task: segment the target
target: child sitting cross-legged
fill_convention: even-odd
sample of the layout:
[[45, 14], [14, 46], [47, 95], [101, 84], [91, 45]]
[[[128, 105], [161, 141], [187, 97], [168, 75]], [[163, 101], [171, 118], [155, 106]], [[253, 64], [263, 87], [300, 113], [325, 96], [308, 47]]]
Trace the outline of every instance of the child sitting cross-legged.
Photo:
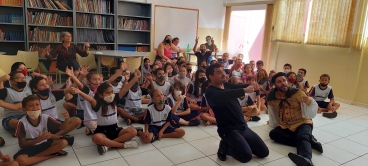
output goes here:
[[84, 93], [78, 89], [73, 87], [71, 89], [72, 94], [79, 94], [83, 98], [90, 103], [92, 107], [92, 111], [96, 112], [97, 120], [97, 127], [92, 138], [92, 140], [97, 146], [98, 151], [100, 155], [105, 154], [108, 149], [113, 147], [116, 148], [123, 148], [127, 149], [136, 148], [139, 146], [139, 142], [136, 140], [130, 140], [137, 135], [137, 130], [143, 130], [142, 128], [138, 129], [132, 128], [123, 129], [117, 125], [117, 104], [135, 83], [140, 78], [141, 74], [139, 70], [135, 70], [134, 78], [117, 93], [118, 94], [113, 93], [112, 87], [107, 83], [103, 83], [99, 85], [95, 94], [93, 98], [91, 96]]
[[[151, 143], [158, 139], [159, 140], [162, 138], [180, 138], [184, 136], [186, 132], [182, 129], [169, 126], [172, 119], [172, 108], [168, 105], [165, 104], [165, 98], [161, 90], [154, 90], [151, 94], [152, 102], [153, 103], [148, 106], [148, 110], [146, 114], [145, 121], [146, 122], [144, 131], [138, 131], [138, 135], [142, 138], [143, 142], [147, 143]], [[174, 107], [176, 111], [180, 103], [181, 102], [177, 102]], [[180, 94], [178, 98], [184, 98]]]
[[242, 111], [244, 115], [244, 120], [247, 121], [259, 121], [260, 119], [261, 118], [257, 116], [259, 113], [259, 108], [258, 110], [257, 106], [252, 99], [246, 92], [245, 95], [239, 98], [238, 97], [238, 101], [242, 109]]
[[22, 101], [23, 111], [27, 114], [19, 120], [17, 127], [16, 135], [18, 138], [19, 147], [22, 148], [13, 157], [21, 166], [26, 165], [32, 165], [51, 158], [58, 156], [63, 156], [69, 154], [63, 150], [68, 144], [67, 140], [63, 139], [58, 139], [61, 137], [51, 134], [60, 129], [58, 128], [65, 129], [69, 123], [69, 115], [67, 111], [63, 111], [60, 113], [64, 116], [65, 120], [63, 123], [61, 123], [50, 116], [42, 113], [41, 112], [42, 109], [40, 99], [36, 95], [32, 95], [25, 97]]

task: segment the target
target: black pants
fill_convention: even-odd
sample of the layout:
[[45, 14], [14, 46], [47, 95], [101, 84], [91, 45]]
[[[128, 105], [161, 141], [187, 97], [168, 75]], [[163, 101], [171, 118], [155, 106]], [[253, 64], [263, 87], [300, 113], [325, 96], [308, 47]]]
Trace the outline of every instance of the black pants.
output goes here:
[[235, 130], [231, 131], [226, 134], [219, 136], [221, 137], [223, 142], [222, 147], [220, 147], [226, 155], [229, 155], [240, 162], [245, 163], [249, 162], [252, 158], [252, 154], [256, 155], [258, 157], [263, 158], [268, 156], [269, 154], [269, 149], [260, 137], [248, 127], [244, 127], [244, 129], [240, 130]]
[[269, 135], [271, 139], [282, 144], [295, 147], [297, 148], [297, 154], [311, 160], [312, 158], [312, 150], [310, 141], [311, 139], [313, 127], [309, 124], [304, 124], [300, 126], [299, 126], [295, 132], [293, 132], [288, 129], [282, 129], [281, 127], [277, 127], [274, 129], [270, 131]]

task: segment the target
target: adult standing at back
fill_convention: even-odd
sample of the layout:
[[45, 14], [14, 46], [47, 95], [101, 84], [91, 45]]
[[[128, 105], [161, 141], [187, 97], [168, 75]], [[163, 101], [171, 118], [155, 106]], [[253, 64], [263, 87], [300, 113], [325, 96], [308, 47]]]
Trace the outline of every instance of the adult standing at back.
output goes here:
[[224, 70], [218, 62], [206, 68], [206, 75], [211, 85], [205, 90], [206, 97], [208, 104], [214, 112], [218, 128], [217, 131], [221, 139], [217, 155], [220, 160], [225, 161], [226, 159], [226, 155], [229, 155], [240, 162], [245, 163], [249, 162], [252, 158], [252, 154], [262, 158], [269, 156], [269, 150], [266, 145], [259, 136], [248, 127], [243, 115], [242, 109], [237, 99], [246, 93], [250, 93], [254, 91], [254, 89], [259, 89], [256, 84], [249, 86], [249, 84], [239, 85], [227, 83]]
[[[212, 37], [211, 42], [211, 50], [208, 50], [205, 45], [206, 44], [201, 44], [199, 50], [195, 52], [195, 56], [197, 57], [197, 66], [199, 67], [201, 62], [204, 61], [205, 61], [207, 65], [209, 64], [208, 59], [210, 57], [211, 57], [214, 47], [214, 41]], [[195, 39], [195, 44], [193, 48], [193, 50], [195, 50], [197, 46], [198, 42], [198, 38]]]
[[61, 36], [62, 43], [57, 45], [51, 52], [45, 54], [49, 58], [53, 58], [57, 57], [57, 66], [58, 70], [62, 71], [66, 72], [65, 71], [67, 67], [69, 68], [73, 67], [73, 69], [76, 75], [79, 70], [80, 66], [79, 65], [76, 61], [76, 54], [77, 52], [80, 56], [84, 57], [88, 56], [88, 52], [90, 45], [87, 41], [84, 45], [84, 50], [83, 50], [79, 48], [75, 44], [71, 43], [72, 41], [72, 37], [71, 33], [67, 32], [61, 32], [60, 38]]
[[159, 44], [157, 49], [156, 52], [156, 60], [166, 59], [167, 62], [170, 62], [172, 57], [172, 51], [179, 52], [179, 50], [172, 42], [172, 37], [170, 35], [166, 35], [163, 41]]

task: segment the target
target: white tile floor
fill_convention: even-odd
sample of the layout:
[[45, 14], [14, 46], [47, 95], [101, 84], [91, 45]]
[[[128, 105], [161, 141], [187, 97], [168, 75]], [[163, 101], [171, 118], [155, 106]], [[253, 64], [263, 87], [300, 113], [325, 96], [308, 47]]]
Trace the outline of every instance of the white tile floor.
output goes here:
[[[87, 136], [83, 135], [84, 129], [78, 129], [70, 134], [75, 136], [75, 142], [73, 146], [65, 148], [69, 154], [64, 157], [59, 157], [37, 164], [37, 166], [72, 166], [89, 165], [98, 166], [103, 165], [118, 166], [170, 166], [174, 165], [183, 166], [213, 166], [217, 165], [228, 166], [238, 166], [242, 165], [253, 166], [294, 166], [287, 156], [288, 152], [296, 152], [295, 148], [278, 144], [269, 139], [268, 134], [271, 129], [266, 123], [268, 115], [261, 115], [262, 121], [248, 123], [252, 130], [256, 132], [265, 142], [270, 150], [270, 155], [264, 159], [255, 158], [246, 164], [239, 163], [229, 156], [224, 163], [218, 159], [216, 154], [219, 141], [216, 130], [216, 126], [183, 127], [187, 134], [181, 139], [163, 139], [152, 144], [145, 144], [136, 149], [112, 149], [102, 156], [98, 154], [96, 147], [91, 140], [91, 136]], [[368, 109], [342, 103], [336, 119], [327, 119], [319, 115], [313, 120], [315, 124], [313, 133], [318, 140], [323, 144], [324, 151], [323, 155], [313, 150], [313, 161], [316, 166], [335, 166], [339, 165], [354, 166], [368, 166]], [[14, 155], [19, 149], [17, 140], [12, 137], [0, 126], [0, 134], [6, 141], [6, 145], [0, 149], [3, 153]], [[120, 122], [121, 126], [126, 127], [125, 123]], [[135, 127], [144, 126], [139, 124], [134, 124]]]

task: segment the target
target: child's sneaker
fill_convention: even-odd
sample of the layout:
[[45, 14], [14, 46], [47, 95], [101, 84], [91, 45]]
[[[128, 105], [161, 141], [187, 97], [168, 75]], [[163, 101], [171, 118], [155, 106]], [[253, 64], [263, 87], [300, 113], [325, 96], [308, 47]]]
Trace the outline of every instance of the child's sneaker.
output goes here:
[[140, 144], [138, 140], [134, 139], [131, 140], [124, 143], [124, 148], [127, 149], [131, 149], [138, 148]]
[[261, 118], [257, 116], [251, 116], [249, 121], [259, 121]]
[[98, 152], [100, 155], [104, 155], [107, 151], [107, 150], [110, 148], [105, 146], [99, 145], [97, 145]]
[[67, 140], [68, 144], [68, 145], [72, 146], [74, 143], [74, 136], [67, 135], [63, 135], [59, 137], [61, 138], [59, 139], [63, 139]]
[[200, 125], [200, 121], [196, 119], [190, 121], [189, 122], [188, 126], [196, 126]]

